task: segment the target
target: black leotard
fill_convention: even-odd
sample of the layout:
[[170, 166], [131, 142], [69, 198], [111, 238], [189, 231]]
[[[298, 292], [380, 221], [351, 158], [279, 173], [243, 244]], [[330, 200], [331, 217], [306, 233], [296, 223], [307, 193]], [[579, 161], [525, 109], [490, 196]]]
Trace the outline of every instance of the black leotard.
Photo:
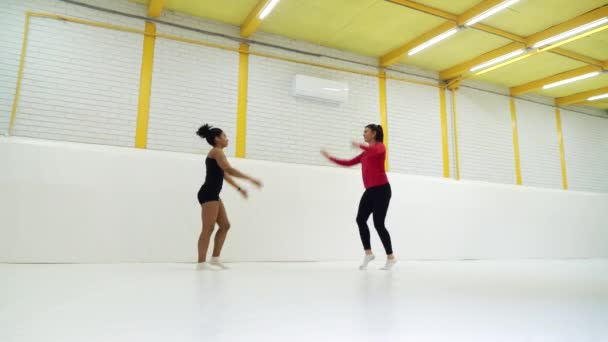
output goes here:
[[206, 175], [204, 184], [201, 187], [198, 193], [197, 197], [200, 204], [211, 201], [220, 201], [219, 195], [223, 186], [224, 172], [220, 167], [215, 159], [207, 157], [205, 161], [206, 169]]

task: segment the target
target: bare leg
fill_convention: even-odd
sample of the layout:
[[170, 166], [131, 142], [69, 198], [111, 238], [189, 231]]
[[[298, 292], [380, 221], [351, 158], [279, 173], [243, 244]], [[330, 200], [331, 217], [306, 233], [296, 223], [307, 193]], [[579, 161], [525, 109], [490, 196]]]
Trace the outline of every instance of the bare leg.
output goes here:
[[217, 219], [217, 223], [219, 228], [215, 235], [214, 243], [214, 247], [212, 257], [219, 257], [221, 253], [226, 237], [231, 225], [229, 221], [225, 207], [222, 201], [219, 202], [219, 207]]
[[199, 237], [198, 244], [198, 263], [202, 263], [206, 261], [206, 257], [211, 237], [217, 220], [219, 208], [219, 201], [210, 201], [212, 202], [207, 202], [201, 205], [202, 211], [201, 215], [202, 217], [202, 231]]

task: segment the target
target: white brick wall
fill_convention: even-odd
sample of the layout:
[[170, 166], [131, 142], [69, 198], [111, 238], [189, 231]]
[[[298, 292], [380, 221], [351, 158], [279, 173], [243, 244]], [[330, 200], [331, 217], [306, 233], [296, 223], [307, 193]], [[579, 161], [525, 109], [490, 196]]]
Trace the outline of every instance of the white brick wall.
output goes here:
[[[327, 148], [331, 153], [344, 158], [353, 156], [360, 151], [353, 151], [349, 146], [351, 140], [362, 140], [361, 136], [365, 125], [379, 122], [379, 106], [378, 81], [376, 77], [359, 75], [289, 62], [273, 60], [265, 57], [250, 56], [248, 107], [247, 158], [297, 163], [328, 165], [319, 154], [320, 148]], [[311, 76], [347, 82], [350, 90], [348, 102], [338, 105], [293, 97], [291, 93], [292, 80], [297, 73]]]
[[[16, 130], [17, 134], [47, 138], [132, 146], [134, 136], [142, 42], [141, 36], [34, 17]], [[347, 157], [358, 153], [349, 147], [350, 140], [359, 138], [364, 125], [379, 121], [378, 82], [376, 78], [260, 57], [250, 56], [247, 153], [249, 158], [326, 165], [317, 152], [323, 146], [337, 155]], [[207, 148], [193, 133], [204, 120], [225, 129], [234, 141], [235, 132], [238, 67], [238, 53], [157, 39], [152, 91], [149, 148], [202, 153]], [[508, 98], [462, 86], [458, 94], [458, 120], [461, 167], [461, 176], [465, 178], [513, 184], [515, 180]], [[388, 80], [389, 152], [392, 171], [442, 176], [441, 141], [438, 89]], [[0, 134], [6, 133], [12, 104], [20, 54], [25, 10], [47, 12], [142, 29], [144, 21], [51, 0], [5, 0], [0, 13]], [[608, 121], [570, 113], [569, 139], [582, 142], [570, 147], [569, 171], [572, 189], [603, 189], [606, 178], [599, 170], [606, 170], [604, 158], [589, 158], [589, 151], [606, 156], [599, 128]], [[537, 147], [533, 131], [555, 125], [542, 123], [547, 116], [534, 109], [534, 114], [520, 120], [520, 143], [525, 184], [554, 187], [556, 178], [540, 173], [549, 163], [554, 170], [555, 159], [541, 160], [546, 148], [552, 150], [549, 131], [543, 132]], [[250, 49], [303, 60], [376, 73], [377, 59], [261, 32], [252, 37], [257, 41], [359, 62], [352, 63], [254, 45]], [[297, 73], [347, 81], [351, 89], [349, 101], [340, 106], [293, 98], [290, 93], [292, 76]], [[238, 37], [238, 27], [165, 11], [160, 20]], [[157, 28], [158, 32], [237, 47], [236, 41], [212, 35], [207, 35], [160, 24]], [[80, 0], [86, 3], [137, 15], [146, 15], [146, 6], [122, 0]], [[468, 80], [466, 85], [506, 94], [508, 89]], [[430, 77], [437, 73], [396, 65], [395, 69]], [[452, 177], [454, 170], [452, 130], [450, 129], [450, 163]], [[585, 108], [591, 114], [606, 113]], [[415, 78], [390, 71], [395, 76]], [[448, 91], [447, 102], [450, 115], [450, 96]], [[402, 93], [414, 95], [410, 101]], [[234, 154], [233, 143], [228, 153]], [[539, 102], [547, 99], [534, 97]]]
[[600, 192], [608, 192], [608, 120], [601, 118], [586, 115], [562, 109], [561, 113], [565, 155], [567, 170], [569, 189], [574, 190]]
[[523, 185], [529, 186], [544, 187], [562, 189], [562, 180], [558, 138], [555, 117], [555, 108], [550, 106], [535, 103], [523, 100], [515, 100], [517, 118], [522, 178]]
[[457, 108], [457, 117], [460, 169], [461, 178], [466, 179], [511, 184], [515, 184], [515, 166], [513, 148], [509, 98], [504, 96], [462, 87], [458, 91], [456, 100]]
[[[19, 59], [21, 55], [21, 45], [23, 38], [23, 31], [26, 11], [33, 11], [58, 14], [84, 19], [92, 20], [110, 24], [114, 24], [143, 29], [143, 21], [102, 12], [54, 0], [3, 0], [0, 9], [0, 134], [6, 134], [14, 97], [19, 67]], [[121, 0], [109, 0], [105, 1], [95, 0], [85, 0], [85, 2], [134, 14], [140, 15], [145, 14], [145, 7]], [[31, 22], [38, 22], [43, 19], [35, 18]], [[52, 39], [59, 39], [62, 37], [48, 37]], [[96, 41], [94, 36], [91, 41]], [[141, 53], [138, 59], [141, 60]], [[137, 47], [141, 49], [141, 45]]]
[[141, 59], [142, 35], [122, 32], [44, 18], [33, 18], [30, 23], [30, 30], [21, 91], [15, 126], [14, 135], [39, 138], [125, 146], [133, 146], [137, 113]]
[[392, 80], [387, 80], [387, 105], [389, 118], [390, 160], [390, 171], [432, 176], [443, 176], [442, 141], [439, 88]]
[[210, 148], [207, 144], [194, 134], [199, 126], [206, 123], [222, 128], [232, 141], [226, 152], [229, 156], [234, 155], [235, 145], [238, 80], [239, 53], [159, 38], [156, 42], [151, 99], [148, 141], [148, 148], [163, 150], [202, 153]]

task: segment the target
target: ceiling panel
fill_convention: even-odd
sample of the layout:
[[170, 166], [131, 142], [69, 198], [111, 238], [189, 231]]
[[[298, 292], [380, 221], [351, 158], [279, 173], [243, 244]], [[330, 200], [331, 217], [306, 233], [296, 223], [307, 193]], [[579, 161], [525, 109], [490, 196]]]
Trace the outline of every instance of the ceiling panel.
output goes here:
[[472, 7], [481, 2], [481, 0], [418, 0], [416, 2], [438, 9], [454, 14], [461, 14]]
[[608, 60], [608, 30], [606, 30], [587, 37], [579, 39], [570, 43], [561, 46], [563, 49], [578, 53], [589, 57], [604, 61]]
[[[272, 33], [294, 39], [370, 56], [379, 57], [445, 22], [443, 19], [383, 0], [282, 0], [271, 14], [261, 24], [259, 30]], [[528, 36], [608, 4], [608, 0], [520, 0], [517, 4], [487, 19], [482, 23], [522, 36]], [[435, 71], [443, 70], [510, 43], [507, 39], [476, 30], [467, 29], [459, 32], [454, 36], [413, 56], [405, 56], [400, 62]], [[586, 64], [550, 53], [543, 53], [474, 78], [480, 80], [509, 87], [519, 85], [587, 65]], [[240, 26], [259, 0], [166, 0], [166, 9]], [[608, 60], [608, 30], [564, 45], [563, 49], [599, 60]], [[454, 14], [461, 14], [483, 0], [413, 0], [419, 3]], [[608, 85], [607, 76], [595, 78], [540, 93], [551, 96], [562, 96]], [[149, 0], [127, 0], [148, 5]], [[593, 106], [606, 106], [604, 102]]]
[[476, 79], [511, 87], [520, 85], [566, 71], [587, 65], [584, 63], [550, 53], [542, 53], [519, 61], [476, 77]]
[[283, 35], [291, 38], [320, 44], [329, 35], [335, 34], [341, 30], [352, 21], [352, 19], [361, 13], [363, 13], [380, 0], [338, 0], [334, 1], [318, 0], [288, 0], [290, 1], [280, 1], [271, 14], [262, 23], [259, 29], [263, 31]]
[[[257, 4], [258, 0], [206, 0], [200, 1], [196, 0], [166, 0], [163, 8], [170, 10], [189, 14], [194, 16], [211, 19], [231, 24], [236, 26], [240, 26], [250, 12]], [[131, 0], [134, 2], [148, 4], [150, 0]]]
[[607, 0], [521, 0], [521, 1], [485, 20], [483, 23], [521, 36], [528, 36], [554, 26], [592, 10], [607, 4]]
[[406, 56], [401, 62], [417, 66], [426, 69], [439, 71], [461, 63], [477, 56], [508, 44], [512, 41], [493, 35], [489, 35], [479, 31], [478, 30], [463, 30], [451, 37], [412, 56]]
[[[305, 0], [303, 1], [288, 1], [278, 3], [285, 6], [276, 9], [276, 13], [262, 24], [261, 29], [268, 32], [284, 35], [296, 39], [371, 56], [380, 56], [444, 22], [444, 20], [416, 11], [381, 0], [363, 1], [331, 1]], [[315, 13], [314, 19], [301, 13]]]
[[557, 87], [545, 90], [539, 90], [539, 93], [552, 97], [560, 97], [567, 96], [604, 87], [608, 87], [608, 73], [591, 78], [583, 80]]

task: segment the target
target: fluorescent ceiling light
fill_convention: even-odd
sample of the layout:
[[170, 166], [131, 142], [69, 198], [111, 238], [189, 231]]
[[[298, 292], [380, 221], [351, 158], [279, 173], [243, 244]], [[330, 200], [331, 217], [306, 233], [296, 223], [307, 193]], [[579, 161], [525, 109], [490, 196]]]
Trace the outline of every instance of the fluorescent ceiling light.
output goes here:
[[543, 86], [543, 89], [548, 89], [570, 83], [589, 78], [594, 77], [600, 74], [602, 72], [596, 71], [598, 72], [593, 72], [582, 75], [564, 80], [553, 83]]
[[280, 1], [278, 0], [271, 0], [262, 11], [259, 16], [259, 19], [262, 20], [270, 13], [277, 4]]
[[475, 76], [478, 76], [497, 69], [511, 64], [535, 55], [535, 53], [527, 53], [515, 58], [511, 59], [501, 63], [488, 68], [483, 70], [476, 73], [475, 72]]
[[605, 25], [598, 28], [591, 30], [585, 32], [567, 39], [559, 41], [555, 43], [540, 49], [540, 51], [547, 51], [571, 42], [591, 35], [605, 30], [608, 29], [608, 25]]
[[522, 49], [515, 51], [497, 58], [493, 59], [489, 61], [478, 65], [470, 69], [471, 72], [477, 71], [499, 63], [507, 60], [514, 57], [518, 56], [522, 54], [526, 51], [525, 49]]
[[596, 96], [595, 96], [588, 98], [588, 101], [594, 101], [602, 99], [608, 98], [608, 93], [604, 94]]
[[453, 35], [458, 32], [459, 28], [454, 28], [439, 35], [416, 47], [409, 51], [408, 54], [410, 56], [415, 54], [441, 41]]
[[473, 18], [469, 20], [466, 24], [466, 26], [470, 26], [489, 17], [494, 14], [518, 2], [520, 0], [508, 0], [492, 8]]
[[594, 28], [602, 25], [608, 23], [608, 17], [603, 17], [605, 18], [600, 19], [573, 29], [554, 36], [541, 41], [533, 45], [534, 48], [539, 48], [569, 37], [576, 35], [580, 33]]

